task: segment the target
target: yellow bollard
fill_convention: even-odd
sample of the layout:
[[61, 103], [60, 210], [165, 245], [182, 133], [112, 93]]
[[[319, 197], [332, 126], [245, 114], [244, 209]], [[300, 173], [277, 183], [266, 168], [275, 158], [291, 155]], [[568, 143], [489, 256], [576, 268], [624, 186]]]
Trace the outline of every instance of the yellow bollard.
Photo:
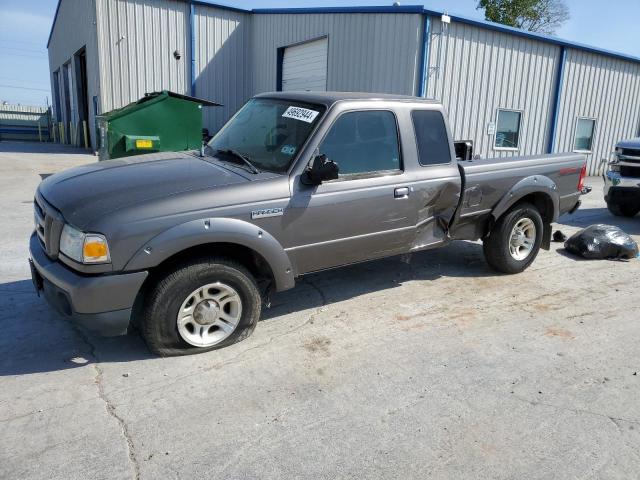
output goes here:
[[84, 143], [85, 149], [87, 149], [89, 148], [88, 143], [88, 138], [87, 125], [86, 120], [84, 120], [82, 121], [83, 127], [84, 139]]
[[56, 125], [54, 124], [50, 124], [50, 132], [52, 133], [53, 139], [53, 143], [56, 143], [57, 139], [56, 138]]
[[60, 134], [61, 142], [62, 144], [66, 144], [66, 140], [65, 135], [64, 126], [63, 122], [60, 122], [59, 126], [60, 130]]
[[74, 145], [74, 140], [73, 123], [71, 122], [69, 122], [69, 126], [70, 142], [71, 145]]

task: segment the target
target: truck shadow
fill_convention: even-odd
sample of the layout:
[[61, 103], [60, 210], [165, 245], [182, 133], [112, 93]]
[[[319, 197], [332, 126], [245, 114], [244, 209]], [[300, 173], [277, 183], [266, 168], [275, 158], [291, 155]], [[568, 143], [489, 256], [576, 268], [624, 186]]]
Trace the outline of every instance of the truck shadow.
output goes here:
[[489, 268], [484, 259], [481, 244], [472, 242], [455, 242], [445, 247], [415, 253], [406, 256], [392, 257], [316, 273], [304, 276], [296, 288], [273, 295], [271, 308], [264, 309], [261, 320], [265, 321], [298, 311], [339, 302], [374, 292], [401, 287], [405, 282], [437, 280], [442, 277], [487, 277], [500, 275]]
[[[0, 338], [0, 377], [22, 375], [71, 369], [85, 366], [92, 363], [114, 363], [147, 360], [157, 358], [148, 351], [142, 339], [136, 334], [119, 337], [107, 338], [95, 336], [78, 328], [49, 308], [44, 299], [36, 296], [30, 279], [0, 284], [0, 326], [4, 334]], [[405, 257], [394, 257], [309, 275], [303, 278], [294, 289], [273, 295], [272, 308], [264, 308], [261, 321], [276, 321], [279, 316], [338, 302], [374, 292], [402, 287], [403, 282], [433, 280], [443, 277], [485, 277], [497, 275], [485, 264], [480, 243], [456, 242], [443, 248], [416, 253]], [[437, 292], [425, 291], [425, 295], [433, 295]]]

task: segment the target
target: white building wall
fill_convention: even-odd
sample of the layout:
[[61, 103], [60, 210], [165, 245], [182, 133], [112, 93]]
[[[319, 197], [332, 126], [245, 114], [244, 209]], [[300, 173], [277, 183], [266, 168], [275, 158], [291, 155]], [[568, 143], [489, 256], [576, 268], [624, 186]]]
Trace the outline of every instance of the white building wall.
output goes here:
[[284, 14], [255, 13], [253, 17], [252, 60], [254, 94], [277, 90], [277, 52], [278, 48], [325, 36], [328, 40], [327, 90], [348, 91], [365, 91], [414, 95], [416, 93], [420, 60], [422, 28], [422, 15], [406, 13], [391, 14], [359, 13]]
[[575, 131], [578, 118], [592, 118], [596, 120], [595, 132], [593, 140], [592, 153], [588, 155], [588, 174], [595, 175], [601, 173], [603, 168], [602, 159], [609, 160], [618, 140], [638, 137], [640, 117], [640, 64], [568, 48], [565, 64], [555, 150], [560, 152], [574, 150]]
[[[537, 154], [545, 153], [548, 145], [557, 71], [560, 57], [560, 46], [505, 33], [456, 22], [444, 26], [438, 18], [432, 16], [431, 41], [428, 65], [427, 96], [442, 102], [448, 112], [454, 139], [474, 141], [474, 152], [484, 157]], [[494, 150], [495, 135], [487, 133], [489, 124], [496, 121], [498, 108], [521, 111], [520, 147], [517, 151]]]
[[[97, 33], [100, 58], [101, 112], [105, 112], [122, 107], [142, 97], [145, 93], [163, 90], [169, 90], [182, 94], [190, 94], [190, 71], [191, 67], [189, 14], [190, 6], [188, 2], [176, 0], [95, 0], [97, 8]], [[176, 59], [174, 55], [175, 50], [179, 52], [180, 58]]]

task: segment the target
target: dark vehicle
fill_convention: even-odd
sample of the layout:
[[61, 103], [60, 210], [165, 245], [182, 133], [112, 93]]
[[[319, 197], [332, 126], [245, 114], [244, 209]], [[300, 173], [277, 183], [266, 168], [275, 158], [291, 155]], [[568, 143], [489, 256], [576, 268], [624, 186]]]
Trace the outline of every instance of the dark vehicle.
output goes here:
[[608, 164], [608, 168], [604, 175], [605, 186], [604, 191], [605, 198], [609, 211], [616, 216], [633, 217], [640, 211], [640, 138], [622, 141], [616, 145], [615, 158]]
[[252, 99], [211, 139], [202, 152], [160, 153], [101, 162], [65, 171], [43, 180], [35, 195], [35, 231], [30, 240], [33, 280], [54, 308], [84, 325], [107, 334], [125, 333], [130, 324], [138, 327], [151, 350], [161, 355], [187, 354], [223, 347], [246, 338], [252, 331], [271, 292], [293, 288], [297, 277], [324, 269], [441, 246], [455, 240], [483, 240], [486, 259], [493, 268], [504, 273], [520, 273], [532, 263], [541, 248], [550, 248], [551, 224], [561, 214], [577, 210], [585, 172], [585, 157], [573, 154], [458, 161], [442, 105], [411, 97], [346, 93], [287, 93], [262, 94]]

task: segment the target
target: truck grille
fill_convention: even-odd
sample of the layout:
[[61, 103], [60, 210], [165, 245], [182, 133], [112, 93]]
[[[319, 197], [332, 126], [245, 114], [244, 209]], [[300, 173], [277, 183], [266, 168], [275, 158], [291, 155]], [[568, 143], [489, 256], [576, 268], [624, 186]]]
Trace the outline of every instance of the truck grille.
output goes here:
[[640, 179], [640, 166], [633, 166], [621, 165], [620, 168], [620, 175], [623, 177], [639, 177]]
[[640, 163], [640, 149], [622, 149], [620, 156], [625, 158], [622, 160], [636, 163]]
[[43, 246], [46, 250], [45, 237], [45, 214], [42, 208], [34, 198], [34, 217], [35, 229], [38, 236]]
[[59, 250], [59, 242], [62, 229], [64, 225], [64, 221], [60, 213], [50, 206], [38, 193], [34, 199], [34, 216], [35, 230], [46, 254], [53, 259], [57, 258]]

